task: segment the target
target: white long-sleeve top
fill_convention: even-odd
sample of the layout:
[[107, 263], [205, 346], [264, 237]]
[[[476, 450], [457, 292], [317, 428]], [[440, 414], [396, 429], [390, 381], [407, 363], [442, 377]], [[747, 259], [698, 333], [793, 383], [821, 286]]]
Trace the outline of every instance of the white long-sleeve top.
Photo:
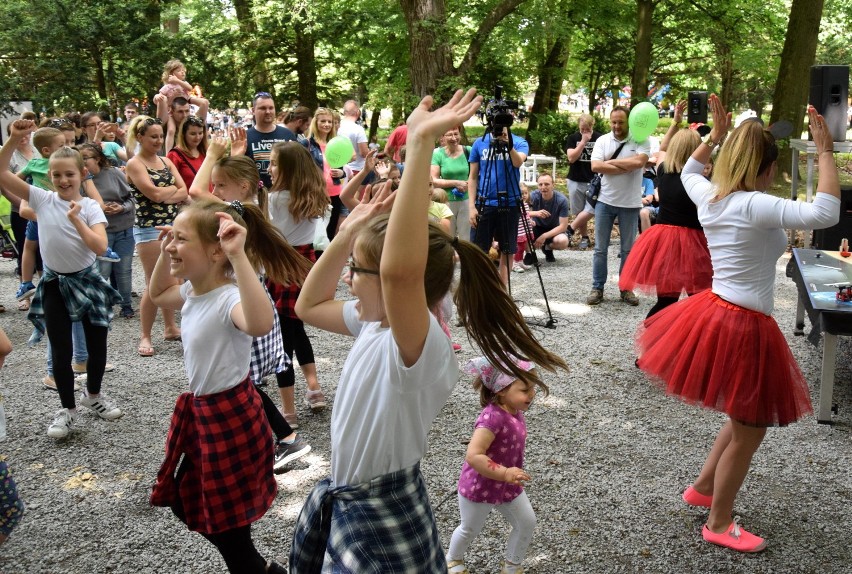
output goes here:
[[706, 236], [713, 266], [712, 291], [728, 302], [769, 315], [774, 307], [774, 284], [776, 263], [786, 249], [787, 241], [784, 229], [823, 229], [839, 222], [840, 199], [825, 193], [817, 193], [813, 203], [802, 202], [779, 198], [760, 192], [737, 191], [716, 202], [711, 201], [715, 194], [715, 187], [702, 176], [703, 164], [690, 158], [682, 171], [681, 178], [685, 189], [697, 208], [698, 216]]

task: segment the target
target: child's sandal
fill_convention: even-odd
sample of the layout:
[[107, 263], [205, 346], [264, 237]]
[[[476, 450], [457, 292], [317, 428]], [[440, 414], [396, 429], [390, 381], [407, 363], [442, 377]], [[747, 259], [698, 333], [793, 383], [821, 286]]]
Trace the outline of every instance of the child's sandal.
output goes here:
[[454, 560], [447, 563], [448, 570], [448, 574], [468, 574], [468, 570], [465, 565], [464, 561], [460, 560]]

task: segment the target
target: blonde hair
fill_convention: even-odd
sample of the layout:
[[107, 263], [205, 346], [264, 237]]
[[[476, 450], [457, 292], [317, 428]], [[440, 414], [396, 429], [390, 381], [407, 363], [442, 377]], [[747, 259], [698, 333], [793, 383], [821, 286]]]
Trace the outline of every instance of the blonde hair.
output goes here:
[[[128, 125], [126, 149], [131, 150], [135, 150], [136, 144], [136, 139], [138, 135], [144, 135], [144, 130], [140, 130], [140, 125], [147, 120], [153, 120], [150, 116], [140, 114], [133, 118]], [[136, 133], [140, 131], [143, 133]]]
[[259, 207], [253, 204], [242, 204], [242, 214], [238, 213], [233, 203], [224, 203], [217, 199], [198, 199], [182, 209], [180, 213], [185, 213], [197, 232], [200, 240], [208, 245], [219, 243], [218, 233], [220, 225], [218, 212], [225, 212], [232, 216], [235, 222], [247, 229], [244, 249], [255, 270], [263, 269], [267, 277], [275, 282], [283, 285], [296, 284], [301, 285], [312, 264], [289, 244], [277, 228], [269, 222]]
[[581, 125], [586, 125], [594, 129], [595, 123], [595, 118], [591, 115], [587, 113], [583, 113], [578, 117], [577, 124], [579, 129]]
[[441, 188], [433, 188], [431, 196], [431, 200], [434, 202], [444, 204], [448, 204], [449, 200], [447, 192]]
[[43, 127], [45, 128], [40, 128], [35, 131], [32, 138], [32, 142], [40, 154], [44, 155], [43, 152], [44, 148], [50, 148], [54, 140], [58, 136], [65, 137], [60, 130], [52, 127]]
[[84, 163], [80, 152], [73, 148], [67, 146], [63, 146], [50, 155], [49, 162], [56, 160], [67, 159], [72, 159], [81, 173], [82, 174], [84, 167]]
[[271, 157], [275, 160], [277, 168], [277, 175], [272, 187], [274, 191], [288, 190], [290, 194], [288, 210], [295, 222], [305, 219], [309, 219], [323, 216], [330, 201], [322, 174], [307, 149], [298, 142], [277, 142], [272, 148]]
[[663, 162], [664, 170], [668, 173], [680, 173], [683, 169], [684, 165], [701, 143], [701, 138], [697, 131], [690, 129], [685, 130], [681, 130], [673, 136], [670, 142]]
[[268, 214], [268, 192], [266, 188], [261, 185], [259, 175], [254, 161], [250, 158], [244, 155], [238, 156], [227, 156], [223, 157], [215, 164], [214, 169], [221, 170], [228, 179], [239, 183], [244, 182], [248, 183], [248, 192], [250, 199], [255, 200], [258, 206], [264, 214]]
[[[455, 270], [454, 256], [459, 254], [461, 277], [453, 297], [460, 320], [470, 337], [492, 364], [506, 365], [511, 375], [530, 384], [536, 384], [538, 378], [517, 366], [516, 359], [529, 360], [545, 370], [553, 371], [557, 368], [569, 369], [562, 358], [543, 348], [529, 329], [523, 316], [508, 293], [493, 264], [479, 247], [469, 241], [453, 238], [436, 223], [429, 221], [428, 252], [424, 277], [424, 285], [427, 307], [433, 309], [450, 290]], [[389, 216], [385, 214], [372, 219], [356, 237], [356, 246], [364, 258], [363, 264], [379, 268]]]
[[337, 135], [337, 129], [334, 120], [334, 111], [320, 107], [315, 111], [311, 122], [308, 134], [308, 138], [315, 138], [318, 132], [318, 120], [319, 116], [324, 115], [329, 116], [331, 119], [332, 125], [330, 133], [325, 136], [326, 142]]
[[778, 156], [778, 149], [773, 136], [757, 121], [746, 121], [733, 131], [719, 152], [712, 178], [716, 191], [715, 199], [719, 200], [736, 191], [757, 191], [757, 179], [770, 168]]
[[170, 59], [164, 66], [163, 73], [161, 77], [163, 84], [167, 83], [170, 75], [172, 75], [179, 68], [184, 68], [185, 70], [185, 65], [178, 59]]

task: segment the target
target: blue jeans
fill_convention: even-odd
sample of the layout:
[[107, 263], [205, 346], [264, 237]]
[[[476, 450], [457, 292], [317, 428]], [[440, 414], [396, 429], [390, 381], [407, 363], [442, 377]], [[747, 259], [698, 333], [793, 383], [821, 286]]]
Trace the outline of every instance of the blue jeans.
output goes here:
[[107, 233], [109, 247], [121, 257], [121, 261], [116, 263], [105, 261], [99, 261], [100, 274], [106, 279], [119, 291], [122, 301], [121, 307], [123, 311], [132, 309], [131, 299], [132, 283], [132, 264], [135, 241], [132, 227], [122, 231]]
[[[71, 323], [72, 329], [72, 337], [73, 359], [74, 363], [83, 363], [87, 362], [88, 356], [87, 344], [82, 322], [79, 321]], [[49, 337], [47, 338], [47, 374], [52, 377], [53, 375], [53, 369], [52, 350]]]
[[593, 288], [603, 290], [608, 275], [607, 262], [607, 257], [610, 241], [610, 237], [615, 218], [618, 217], [620, 233], [620, 239], [621, 257], [619, 271], [622, 269], [635, 241], [638, 232], [639, 214], [641, 208], [624, 208], [611, 206], [600, 201], [595, 205], [595, 246], [593, 258]]

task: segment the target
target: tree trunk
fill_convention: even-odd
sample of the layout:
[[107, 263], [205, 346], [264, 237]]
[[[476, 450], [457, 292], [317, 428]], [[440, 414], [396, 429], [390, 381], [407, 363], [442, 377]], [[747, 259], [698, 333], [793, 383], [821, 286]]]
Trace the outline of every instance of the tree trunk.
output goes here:
[[381, 108], [377, 108], [373, 110], [370, 119], [370, 124], [369, 128], [368, 141], [372, 143], [377, 141], [377, 133], [379, 126], [379, 121], [381, 112]]
[[[253, 0], [233, 0], [233, 4], [239, 26], [241, 39], [244, 45], [254, 45], [258, 42], [257, 33], [257, 26], [252, 14]], [[268, 69], [266, 65], [266, 59], [262, 53], [259, 60], [249, 63], [252, 69], [253, 88], [268, 91], [275, 97], [274, 86], [269, 78]]]
[[[821, 17], [825, 0], [793, 0], [773, 99], [773, 107], [770, 117], [770, 124], [782, 120], [790, 121], [793, 125], [793, 138], [802, 132], [809, 87], [809, 70], [814, 62]], [[780, 149], [777, 172], [780, 180], [791, 175], [792, 152], [788, 145]]]
[[545, 60], [539, 69], [538, 84], [535, 94], [528, 127], [528, 134], [537, 128], [538, 119], [537, 114], [545, 113], [552, 110], [553, 90], [557, 92], [556, 98], [557, 102], [561, 91], [562, 73], [568, 58], [568, 44], [563, 38], [559, 37], [555, 41]]
[[446, 9], [444, 0], [401, 0], [401, 6], [403, 10], [409, 32], [410, 78], [414, 93], [419, 97], [435, 93], [438, 86], [438, 80], [450, 76], [454, 76], [458, 73], [453, 65], [449, 44], [446, 40]]
[[448, 34], [446, 24], [446, 6], [444, 0], [399, 0], [408, 27], [410, 64], [409, 73], [414, 94], [421, 97], [432, 93], [437, 101], [445, 101], [457, 83], [453, 77], [463, 76], [469, 72], [477, 62], [480, 52], [488, 37], [496, 26], [526, 0], [500, 0], [485, 16], [474, 34], [458, 69], [453, 64], [453, 58], [447, 38]]
[[588, 111], [590, 114], [594, 113], [598, 98], [599, 98], [598, 91], [600, 89], [602, 72], [600, 67], [595, 68], [594, 63], [590, 70], [589, 77], [590, 81], [589, 88], [589, 98]]
[[315, 55], [315, 38], [312, 32], [308, 32], [304, 20], [304, 9], [294, 15], [294, 20], [296, 68], [298, 83], [298, 94], [301, 105], [307, 106], [312, 110], [316, 109], [318, 104], [317, 89], [317, 75]]
[[734, 66], [732, 50], [726, 38], [716, 43], [719, 62], [719, 70], [721, 78], [721, 94], [719, 94], [721, 100], [726, 109], [730, 109], [734, 83]]
[[652, 46], [652, 31], [654, 4], [652, 0], [637, 0], [637, 26], [635, 50], [635, 63], [631, 86], [631, 107], [641, 102], [647, 101], [648, 85], [648, 78], [650, 66]]

